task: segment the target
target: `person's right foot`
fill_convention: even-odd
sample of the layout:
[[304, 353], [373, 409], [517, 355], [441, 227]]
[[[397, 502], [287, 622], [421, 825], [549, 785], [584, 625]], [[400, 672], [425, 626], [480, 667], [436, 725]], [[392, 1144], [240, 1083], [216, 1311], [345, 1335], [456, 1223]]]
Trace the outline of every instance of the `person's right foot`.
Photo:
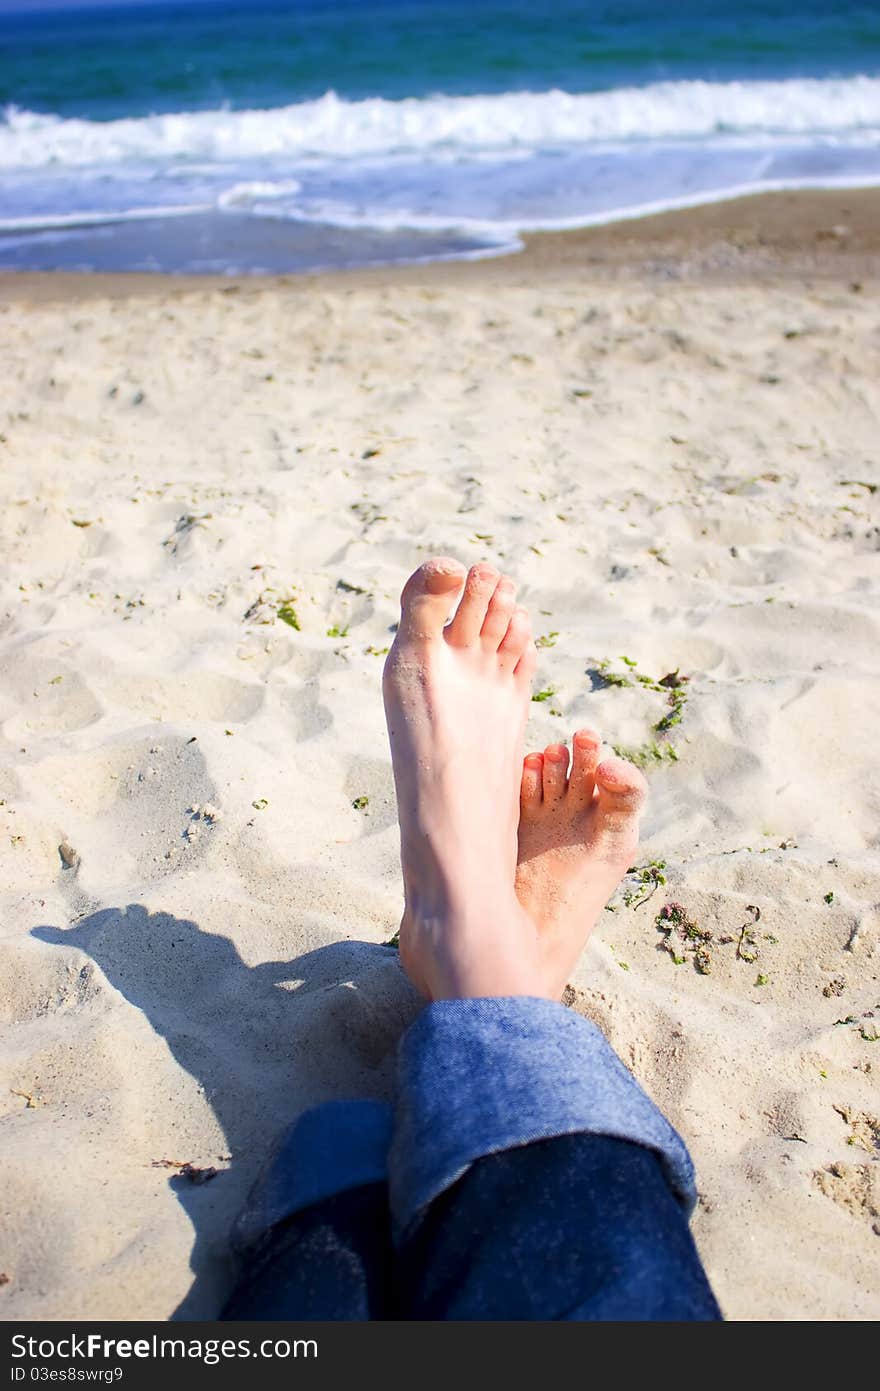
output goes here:
[[525, 757], [522, 775], [516, 891], [520, 903], [534, 922], [542, 944], [543, 972], [552, 992], [558, 999], [602, 910], [634, 860], [638, 845], [638, 825], [647, 790], [645, 779], [636, 767], [620, 758], [610, 757], [599, 763], [600, 737], [586, 728], [574, 734], [571, 772], [566, 745], [555, 744]]
[[[514, 892], [520, 767], [535, 655], [527, 612], [516, 606], [514, 584], [487, 565], [473, 566], [468, 573], [456, 561], [439, 558], [421, 565], [404, 587], [398, 631], [385, 665], [383, 685], [400, 824], [405, 906], [400, 932], [401, 961], [416, 986], [430, 998], [542, 994], [537, 934]], [[451, 622], [445, 623], [462, 587], [464, 591]]]

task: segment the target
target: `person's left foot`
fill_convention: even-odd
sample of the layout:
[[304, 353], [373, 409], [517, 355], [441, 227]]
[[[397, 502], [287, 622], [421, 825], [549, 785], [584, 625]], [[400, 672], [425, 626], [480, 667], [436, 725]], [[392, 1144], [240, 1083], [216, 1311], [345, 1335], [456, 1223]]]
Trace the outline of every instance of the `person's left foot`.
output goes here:
[[558, 998], [602, 910], [632, 863], [638, 846], [638, 823], [648, 787], [643, 776], [634, 765], [614, 756], [599, 762], [600, 737], [586, 728], [574, 734], [571, 772], [567, 747], [561, 744], [549, 745], [542, 753], [527, 754], [523, 764], [516, 878], [516, 896], [536, 926], [542, 943], [543, 973]]

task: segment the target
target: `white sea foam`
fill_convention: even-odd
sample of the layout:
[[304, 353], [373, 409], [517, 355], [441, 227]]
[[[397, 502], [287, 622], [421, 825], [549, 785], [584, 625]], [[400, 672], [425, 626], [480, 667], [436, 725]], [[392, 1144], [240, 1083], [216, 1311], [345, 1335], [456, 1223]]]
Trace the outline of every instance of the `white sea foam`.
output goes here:
[[182, 205], [161, 205], [120, 209], [111, 211], [87, 210], [64, 213], [43, 213], [20, 217], [0, 218], [0, 231], [6, 233], [51, 230], [71, 230], [81, 227], [105, 225], [120, 222], [142, 221], [170, 217], [184, 217], [213, 210], [214, 204], [186, 204]]
[[[10, 109], [0, 118], [0, 229], [5, 254], [29, 236], [44, 243], [81, 238], [88, 229], [118, 223], [202, 214], [289, 223], [290, 234], [278, 231], [279, 245], [303, 243], [314, 257], [314, 233], [295, 224], [330, 224], [339, 230], [344, 254], [356, 263], [359, 231], [388, 237], [389, 259], [453, 256], [482, 256], [516, 248], [521, 232], [583, 226], [770, 189], [880, 185], [880, 77], [764, 83], [683, 82], [590, 94], [510, 93], [500, 96], [347, 102], [330, 93], [317, 101], [275, 110], [194, 112], [107, 122], [75, 121]], [[238, 226], [232, 239], [248, 235]]]
[[719, 83], [684, 81], [582, 94], [558, 91], [459, 97], [434, 96], [422, 99], [346, 101], [331, 92], [317, 100], [270, 110], [184, 112], [102, 122], [57, 117], [7, 107], [0, 125], [0, 168], [32, 168], [54, 164], [79, 167], [176, 160], [233, 161], [273, 156], [345, 159], [405, 152], [457, 151], [464, 154], [599, 142], [708, 138], [722, 134], [787, 137], [810, 134], [880, 141], [880, 77], [856, 76], [851, 78]]
[[217, 205], [222, 208], [240, 209], [288, 198], [300, 192], [302, 186], [298, 180], [287, 179], [278, 181], [252, 181], [238, 183], [218, 196]]
[[388, 209], [348, 206], [337, 201], [313, 201], [310, 205], [264, 211], [279, 220], [339, 227], [353, 231], [416, 232], [421, 233], [442, 232], [477, 238], [485, 243], [485, 249], [476, 254], [487, 256], [515, 248], [522, 233], [572, 230], [582, 227], [636, 219], [664, 212], [726, 201], [759, 193], [782, 192], [806, 188], [816, 189], [874, 187], [880, 182], [879, 174], [874, 176], [810, 179], [752, 181], [730, 182], [717, 189], [707, 189], [696, 193], [670, 192], [669, 196], [605, 207], [600, 211], [582, 211], [570, 216], [556, 216], [550, 208], [544, 214], [492, 220], [465, 216], [456, 217], [427, 213], [411, 207]]

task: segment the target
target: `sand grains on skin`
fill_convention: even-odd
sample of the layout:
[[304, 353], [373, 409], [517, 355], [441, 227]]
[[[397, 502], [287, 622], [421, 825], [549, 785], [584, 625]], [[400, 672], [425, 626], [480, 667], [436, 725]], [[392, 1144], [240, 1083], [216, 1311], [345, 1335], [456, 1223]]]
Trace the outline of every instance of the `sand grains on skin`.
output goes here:
[[601, 737], [592, 729], [580, 729], [573, 737], [570, 770], [568, 748], [562, 744], [549, 744], [542, 753], [531, 753], [525, 757], [522, 771], [516, 890], [519, 901], [539, 929], [548, 971], [561, 994], [601, 912], [637, 856], [640, 818], [647, 794], [647, 781], [637, 768], [614, 755], [600, 760]]

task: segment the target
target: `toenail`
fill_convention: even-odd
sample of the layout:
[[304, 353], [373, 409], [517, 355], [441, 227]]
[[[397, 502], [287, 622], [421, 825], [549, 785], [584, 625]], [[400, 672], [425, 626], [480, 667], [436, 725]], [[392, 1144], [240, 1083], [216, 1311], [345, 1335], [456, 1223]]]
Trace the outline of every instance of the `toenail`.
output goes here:
[[600, 771], [601, 782], [610, 789], [621, 790], [627, 786], [627, 779], [613, 771], [603, 768]]
[[540, 770], [543, 763], [543, 758], [541, 754], [530, 754], [525, 759], [525, 766], [534, 770]]
[[609, 792], [619, 797], [640, 799], [645, 791], [642, 783], [634, 780], [628, 770], [619, 772], [613, 769], [603, 768], [601, 772], [601, 785]]

